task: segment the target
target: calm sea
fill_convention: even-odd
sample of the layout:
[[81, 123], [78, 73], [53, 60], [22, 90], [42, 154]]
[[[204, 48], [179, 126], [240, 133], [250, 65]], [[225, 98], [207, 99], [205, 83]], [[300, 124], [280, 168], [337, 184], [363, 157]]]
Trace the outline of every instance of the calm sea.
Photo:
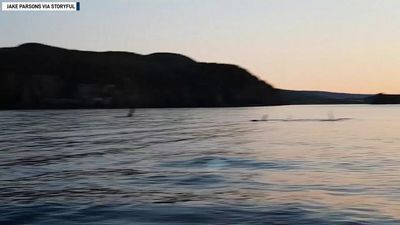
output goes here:
[[[338, 105], [324, 106], [298, 106], [230, 108], [170, 109], [137, 109], [133, 117], [124, 117], [128, 110], [80, 110], [0, 111], [0, 224], [219, 224], [400, 224], [400, 106]], [[270, 121], [250, 122], [267, 114]], [[338, 121], [324, 121], [329, 118], [351, 118]]]

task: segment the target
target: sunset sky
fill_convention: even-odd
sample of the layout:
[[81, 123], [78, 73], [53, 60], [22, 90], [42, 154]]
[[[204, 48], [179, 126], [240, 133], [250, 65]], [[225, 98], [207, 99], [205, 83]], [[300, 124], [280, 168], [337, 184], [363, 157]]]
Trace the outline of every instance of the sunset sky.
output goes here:
[[37, 42], [74, 49], [102, 51], [109, 50], [127, 51], [145, 54], [156, 52], [172, 52], [184, 54], [198, 61], [214, 62], [238, 64], [260, 78], [279, 88], [303, 90], [320, 90], [359, 93], [400, 93], [400, 0], [81, 0], [81, 12], [0, 12], [0, 47], [14, 46], [27, 42]]

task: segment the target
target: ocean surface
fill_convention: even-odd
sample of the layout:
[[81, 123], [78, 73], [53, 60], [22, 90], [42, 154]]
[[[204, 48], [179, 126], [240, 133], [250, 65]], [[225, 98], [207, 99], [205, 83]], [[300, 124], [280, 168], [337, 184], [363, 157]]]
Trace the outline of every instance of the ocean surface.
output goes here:
[[[52, 110], [0, 111], [0, 224], [94, 224], [219, 224], [223, 225], [244, 224], [352, 224], [400, 224], [400, 106], [344, 105], [321, 105], [317, 106], [296, 106], [229, 108], [172, 109], [137, 109], [133, 117], [124, 117], [128, 110]], [[259, 119], [268, 114], [268, 121], [250, 121]]]

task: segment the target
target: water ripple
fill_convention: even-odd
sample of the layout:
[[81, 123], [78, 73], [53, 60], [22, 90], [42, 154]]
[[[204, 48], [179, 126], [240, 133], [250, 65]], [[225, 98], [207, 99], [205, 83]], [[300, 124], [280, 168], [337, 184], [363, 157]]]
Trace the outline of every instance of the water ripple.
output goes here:
[[[369, 224], [374, 225], [389, 224], [400, 224], [400, 157], [398, 132], [400, 124], [398, 107], [370, 106], [301, 106], [206, 109], [137, 109], [133, 118], [120, 117], [127, 112], [123, 110], [80, 110], [0, 111], [0, 224], [207, 224]], [[334, 110], [339, 118], [355, 118], [337, 123], [254, 123], [248, 122], [267, 113], [275, 118], [284, 118], [288, 112], [301, 118], [321, 118], [321, 113]]]

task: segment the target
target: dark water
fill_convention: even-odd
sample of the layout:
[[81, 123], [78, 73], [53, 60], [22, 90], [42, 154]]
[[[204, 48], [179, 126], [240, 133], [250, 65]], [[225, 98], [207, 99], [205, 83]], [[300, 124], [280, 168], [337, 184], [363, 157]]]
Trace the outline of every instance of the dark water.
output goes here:
[[[0, 224], [348, 224], [400, 224], [400, 107], [396, 106], [306, 106], [200, 109], [138, 109], [132, 118], [118, 117], [126, 114], [127, 110], [4, 111], [0, 111]], [[324, 121], [331, 112], [338, 118], [351, 118], [350, 120]], [[252, 119], [259, 119], [266, 113], [272, 121], [251, 122]]]

